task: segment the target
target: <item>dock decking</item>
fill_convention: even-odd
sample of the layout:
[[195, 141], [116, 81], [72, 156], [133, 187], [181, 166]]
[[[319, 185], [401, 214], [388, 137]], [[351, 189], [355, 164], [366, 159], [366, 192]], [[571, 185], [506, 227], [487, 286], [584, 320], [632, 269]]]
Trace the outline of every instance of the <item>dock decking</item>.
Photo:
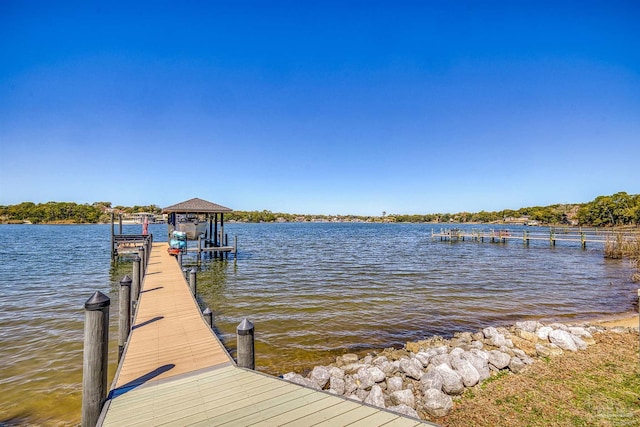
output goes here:
[[223, 425], [236, 426], [259, 425], [271, 426], [286, 425], [307, 426], [311, 425], [342, 426], [413, 426], [431, 424], [327, 393], [311, 389], [254, 371], [238, 368], [202, 317], [197, 302], [191, 294], [182, 272], [175, 259], [167, 254], [167, 243], [154, 243], [142, 289], [135, 320], [107, 401], [104, 405], [98, 425], [107, 426], [152, 426]]

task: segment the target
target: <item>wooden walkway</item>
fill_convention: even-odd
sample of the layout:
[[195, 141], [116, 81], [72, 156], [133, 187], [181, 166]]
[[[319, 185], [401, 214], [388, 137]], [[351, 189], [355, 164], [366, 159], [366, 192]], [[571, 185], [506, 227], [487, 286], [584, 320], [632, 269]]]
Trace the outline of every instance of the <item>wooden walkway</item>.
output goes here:
[[240, 426], [256, 425], [273, 426], [285, 425], [298, 426], [322, 425], [329, 426], [414, 426], [428, 424], [421, 421], [323, 392], [314, 390], [254, 371], [238, 368], [202, 317], [198, 306], [175, 259], [167, 254], [167, 243], [154, 243], [142, 289], [139, 305], [133, 327], [107, 401], [103, 409], [98, 425], [107, 426], [185, 426], [189, 425], [212, 426], [217, 425]]
[[562, 230], [558, 231], [551, 229], [548, 233], [524, 231], [518, 232], [511, 230], [491, 230], [487, 231], [477, 230], [463, 230], [455, 228], [451, 229], [442, 229], [438, 232], [432, 230], [431, 236], [433, 240], [438, 238], [442, 241], [463, 241], [467, 240], [472, 241], [505, 243], [511, 240], [520, 241], [527, 245], [531, 241], [545, 241], [550, 243], [550, 245], [555, 246], [556, 242], [571, 242], [580, 243], [582, 248], [586, 248], [587, 243], [595, 243], [600, 245], [604, 245], [608, 242], [635, 242], [640, 238], [640, 234], [636, 232], [630, 232], [618, 233], [610, 232], [590, 233], [575, 231], [571, 231], [567, 232]]

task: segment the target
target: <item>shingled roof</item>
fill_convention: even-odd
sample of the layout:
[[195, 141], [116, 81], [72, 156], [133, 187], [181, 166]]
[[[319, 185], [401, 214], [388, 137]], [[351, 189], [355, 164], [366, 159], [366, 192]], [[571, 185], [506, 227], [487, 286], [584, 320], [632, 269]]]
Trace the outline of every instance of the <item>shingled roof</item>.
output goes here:
[[232, 212], [232, 209], [198, 198], [194, 198], [168, 207], [163, 208], [163, 213], [173, 213], [171, 212], [180, 213], [221, 213]]

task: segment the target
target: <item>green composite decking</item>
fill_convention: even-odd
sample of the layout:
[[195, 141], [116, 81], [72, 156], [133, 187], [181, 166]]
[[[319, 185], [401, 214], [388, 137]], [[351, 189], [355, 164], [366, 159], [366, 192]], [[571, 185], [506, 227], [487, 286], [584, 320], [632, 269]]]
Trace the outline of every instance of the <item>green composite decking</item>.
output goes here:
[[217, 338], [202, 318], [198, 305], [191, 295], [181, 270], [174, 258], [167, 254], [167, 243], [154, 243], [132, 331], [98, 424], [104, 426], [219, 426], [279, 425], [302, 426], [318, 425], [329, 426], [410, 426], [425, 425], [422, 421], [285, 381], [278, 378], [237, 367]]

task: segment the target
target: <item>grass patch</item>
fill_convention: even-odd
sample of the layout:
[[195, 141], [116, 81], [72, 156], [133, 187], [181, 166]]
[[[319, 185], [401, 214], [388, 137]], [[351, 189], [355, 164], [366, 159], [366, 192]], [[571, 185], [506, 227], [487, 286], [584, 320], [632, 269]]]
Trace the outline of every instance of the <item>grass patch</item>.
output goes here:
[[493, 376], [471, 392], [467, 392], [455, 402], [453, 411], [448, 417], [431, 420], [445, 426], [594, 426], [640, 426], [640, 370], [638, 358], [638, 333], [607, 333], [596, 335], [596, 344], [583, 351], [550, 358], [543, 363], [537, 362], [521, 374], [513, 375], [502, 373]]

